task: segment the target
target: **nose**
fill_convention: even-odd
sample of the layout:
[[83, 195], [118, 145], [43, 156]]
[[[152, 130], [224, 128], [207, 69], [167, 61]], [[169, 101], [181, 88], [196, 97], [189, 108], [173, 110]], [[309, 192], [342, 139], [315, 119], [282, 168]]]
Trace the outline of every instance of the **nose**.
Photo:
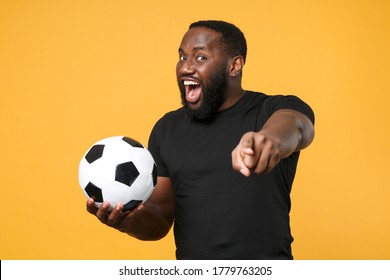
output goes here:
[[195, 73], [195, 70], [194, 63], [190, 61], [192, 60], [186, 59], [188, 60], [179, 61], [177, 65], [177, 74], [186, 75], [190, 75]]

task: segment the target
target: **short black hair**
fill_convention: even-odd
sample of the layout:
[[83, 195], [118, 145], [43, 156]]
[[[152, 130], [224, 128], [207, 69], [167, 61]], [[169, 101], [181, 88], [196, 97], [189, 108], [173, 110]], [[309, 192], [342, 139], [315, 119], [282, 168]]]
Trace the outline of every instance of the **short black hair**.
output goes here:
[[224, 46], [225, 52], [232, 57], [240, 55], [246, 60], [247, 50], [247, 46], [245, 37], [241, 30], [234, 25], [230, 23], [224, 21], [214, 20], [203, 20], [192, 23], [189, 27], [189, 29], [197, 27], [203, 27], [208, 28], [217, 32], [223, 35], [221, 39]]

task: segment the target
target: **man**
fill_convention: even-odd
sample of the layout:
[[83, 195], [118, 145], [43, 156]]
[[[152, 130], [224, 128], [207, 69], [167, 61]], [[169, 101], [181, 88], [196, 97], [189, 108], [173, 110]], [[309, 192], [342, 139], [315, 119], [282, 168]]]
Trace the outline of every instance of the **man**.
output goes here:
[[112, 212], [108, 212], [108, 202], [98, 209], [93, 206], [93, 199], [88, 200], [86, 209], [104, 223], [141, 240], [156, 240], [165, 236], [174, 224], [177, 259], [292, 259], [291, 244], [293, 240], [289, 227], [290, 194], [300, 150], [308, 146], [314, 138], [314, 114], [308, 105], [295, 96], [271, 96], [244, 90], [241, 85], [242, 72], [246, 57], [246, 41], [241, 31], [233, 25], [222, 21], [201, 21], [192, 24], [183, 38], [179, 48], [179, 60], [177, 64], [177, 77], [182, 99], [183, 107], [167, 114], [156, 123], [149, 140], [149, 149], [153, 155], [158, 168], [158, 181], [153, 193], [147, 202], [130, 212], [121, 212], [123, 205], [117, 205]]

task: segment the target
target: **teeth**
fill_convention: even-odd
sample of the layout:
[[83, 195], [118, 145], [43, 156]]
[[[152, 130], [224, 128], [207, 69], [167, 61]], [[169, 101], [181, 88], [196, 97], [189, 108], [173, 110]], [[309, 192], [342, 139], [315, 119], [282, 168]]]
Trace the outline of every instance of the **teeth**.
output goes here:
[[185, 82], [184, 80], [184, 85], [198, 85], [200, 84], [194, 81], [190, 81], [186, 80]]

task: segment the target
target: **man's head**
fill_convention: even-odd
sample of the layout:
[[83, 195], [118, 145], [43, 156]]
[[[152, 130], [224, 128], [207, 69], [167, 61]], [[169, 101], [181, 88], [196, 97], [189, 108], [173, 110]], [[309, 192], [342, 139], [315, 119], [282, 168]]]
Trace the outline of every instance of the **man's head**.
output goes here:
[[241, 73], [246, 57], [246, 51], [247, 51], [245, 38], [241, 31], [232, 24], [220, 21], [200, 21], [192, 24], [187, 32], [184, 36], [179, 48], [179, 61], [177, 65], [177, 77], [179, 86], [181, 93], [183, 106], [185, 107], [190, 115], [196, 119], [207, 119], [231, 101], [241, 88]]
[[247, 46], [245, 37], [241, 30], [234, 25], [223, 21], [209, 20], [201, 21], [195, 22], [190, 25], [189, 29], [197, 27], [204, 27], [215, 31], [221, 34], [221, 38], [222, 45], [227, 55], [231, 57], [238, 56], [242, 56], [245, 63], [247, 52]]

